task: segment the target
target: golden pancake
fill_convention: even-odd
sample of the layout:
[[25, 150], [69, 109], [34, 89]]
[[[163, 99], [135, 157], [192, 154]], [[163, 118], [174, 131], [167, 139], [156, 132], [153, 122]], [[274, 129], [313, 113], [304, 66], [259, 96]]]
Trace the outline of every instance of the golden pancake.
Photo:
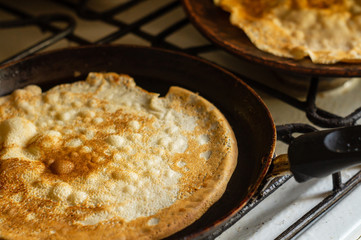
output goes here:
[[0, 98], [0, 237], [7, 239], [159, 239], [170, 235], [182, 229], [196, 220], [215, 202], [221, 197], [234, 170], [237, 159], [237, 147], [233, 131], [227, 121], [217, 108], [200, 96], [182, 88], [171, 87], [165, 98], [137, 87], [131, 76], [112, 73], [90, 73], [86, 81], [59, 85], [43, 93], [39, 87], [32, 85]]
[[230, 20], [232, 24], [242, 29], [246, 34], [254, 45], [259, 49], [277, 56], [297, 59], [301, 59], [307, 56], [315, 63], [326, 64], [330, 64], [342, 61], [345, 62], [357, 62], [361, 60], [361, 1], [357, 0], [249, 0], [214, 0], [215, 4], [230, 12]]

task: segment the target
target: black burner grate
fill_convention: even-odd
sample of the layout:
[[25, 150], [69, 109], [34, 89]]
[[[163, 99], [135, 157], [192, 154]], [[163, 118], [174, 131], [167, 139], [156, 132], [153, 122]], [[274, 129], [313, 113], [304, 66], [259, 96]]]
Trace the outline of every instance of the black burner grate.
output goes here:
[[[34, 16], [19, 8], [4, 1], [0, 1], [0, 10], [12, 15], [17, 19], [9, 21], [0, 21], [0, 28], [20, 27], [31, 25], [39, 27], [41, 31], [51, 33], [51, 37], [45, 37], [35, 44], [1, 61], [0, 65], [5, 63], [23, 58], [55, 44], [61, 39], [65, 39], [76, 45], [103, 44], [113, 43], [130, 33], [149, 42], [152, 46], [180, 51], [194, 55], [198, 55], [215, 51], [223, 51], [209, 43], [194, 47], [182, 48], [167, 41], [168, 37], [191, 23], [185, 16], [156, 34], [150, 34], [141, 28], [151, 22], [176, 9], [181, 7], [181, 3], [177, 0], [165, 1], [162, 6], [131, 23], [127, 23], [118, 19], [116, 16], [137, 6], [147, 1], [141, 0], [121, 1], [107, 10], [97, 11], [89, 7], [91, 1], [83, 0], [53, 0], [52, 2], [70, 11], [80, 19], [91, 21], [101, 21], [118, 29], [95, 41], [91, 41], [75, 33], [76, 23], [75, 17], [67, 14], [51, 14]], [[291, 95], [282, 92], [277, 89], [236, 73], [250, 86], [284, 102], [297, 109], [303, 111], [310, 121], [317, 126], [330, 128], [354, 125], [361, 117], [361, 107], [345, 117], [341, 117], [317, 107], [316, 102], [317, 98], [319, 77], [311, 77], [311, 83], [308, 90], [307, 99], [303, 101]], [[333, 174], [333, 191], [318, 204], [278, 237], [278, 239], [291, 239], [295, 237], [318, 219], [361, 182], [361, 170], [344, 184], [341, 178], [341, 173]], [[224, 226], [206, 238], [213, 239], [231, 226], [276, 190], [290, 178], [290, 176], [283, 176], [275, 179], [262, 190], [235, 216], [228, 221]], [[288, 143], [292, 141], [294, 133], [304, 133], [317, 130], [308, 124], [291, 124], [277, 126], [278, 140]], [[66, 26], [60, 27], [53, 23], [61, 23]]]

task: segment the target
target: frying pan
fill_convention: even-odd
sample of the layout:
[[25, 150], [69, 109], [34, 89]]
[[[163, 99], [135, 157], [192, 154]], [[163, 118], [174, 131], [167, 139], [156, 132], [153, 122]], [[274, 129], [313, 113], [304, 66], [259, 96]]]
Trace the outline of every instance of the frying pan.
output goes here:
[[348, 63], [339, 63], [330, 65], [326, 64], [315, 64], [308, 58], [301, 60], [295, 60], [276, 56], [260, 50], [254, 46], [242, 30], [235, 26], [231, 25], [229, 18], [229, 13], [214, 5], [213, 0], [182, 0], [183, 5], [191, 21], [200, 32], [211, 41], [229, 52], [237, 56], [252, 62], [264, 65], [273, 69], [277, 69], [286, 72], [304, 75], [322, 76], [329, 77], [348, 77], [361, 76], [361, 64], [359, 63], [352, 64]]
[[[0, 95], [7, 94], [18, 88], [31, 84], [37, 84], [45, 90], [57, 84], [84, 79], [88, 72], [95, 71], [99, 72], [110, 71], [129, 74], [134, 77], [137, 84], [148, 90], [165, 94], [171, 85], [178, 85], [198, 93], [212, 102], [221, 110], [230, 123], [236, 135], [239, 150], [238, 163], [235, 171], [222, 198], [209, 209], [201, 218], [185, 229], [169, 237], [168, 239], [193, 238], [199, 238], [209, 235], [240, 210], [255, 193], [265, 177], [271, 164], [275, 148], [276, 136], [275, 126], [270, 113], [258, 95], [252, 89], [231, 73], [213, 64], [192, 56], [160, 49], [146, 47], [123, 45], [112, 45], [110, 46], [89, 46], [63, 49], [39, 54], [23, 60], [8, 64], [0, 68]], [[297, 179], [304, 180], [313, 176], [314, 172], [303, 171], [309, 163], [304, 164], [300, 160], [301, 164], [296, 164], [301, 170]], [[354, 164], [359, 160], [360, 152], [351, 152], [349, 164]], [[360, 145], [359, 136], [354, 134], [353, 150]], [[316, 139], [321, 137], [317, 134], [310, 139]], [[332, 145], [331, 138], [329, 146], [337, 146], [337, 142]], [[307, 141], [300, 141], [303, 147]], [[296, 149], [296, 154], [290, 154], [289, 157], [299, 154]], [[337, 156], [333, 161], [339, 163]], [[337, 133], [334, 139], [338, 140]], [[359, 135], [361, 129], [357, 128]], [[301, 154], [301, 160], [305, 156]], [[328, 173], [322, 171], [322, 175]], [[330, 171], [335, 171], [334, 167]]]

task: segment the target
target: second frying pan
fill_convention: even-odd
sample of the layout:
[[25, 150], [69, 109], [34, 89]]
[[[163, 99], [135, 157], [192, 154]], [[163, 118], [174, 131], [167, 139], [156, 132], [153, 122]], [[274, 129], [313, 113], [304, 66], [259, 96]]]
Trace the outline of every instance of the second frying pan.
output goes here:
[[254, 46], [242, 30], [235, 26], [231, 25], [229, 18], [229, 14], [220, 8], [214, 5], [213, 0], [182, 0], [183, 5], [190, 19], [197, 29], [206, 37], [214, 43], [231, 53], [252, 62], [258, 63], [275, 69], [305, 75], [333, 77], [348, 77], [361, 76], [361, 64], [359, 63], [352, 64], [348, 63], [326, 64], [315, 64], [308, 58], [301, 60], [295, 60], [276, 56], [260, 50]]

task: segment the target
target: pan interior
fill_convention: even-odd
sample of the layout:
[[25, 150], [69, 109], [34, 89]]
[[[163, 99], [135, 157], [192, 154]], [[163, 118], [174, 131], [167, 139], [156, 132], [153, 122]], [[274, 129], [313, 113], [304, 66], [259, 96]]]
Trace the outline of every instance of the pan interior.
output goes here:
[[222, 198], [215, 204], [208, 211], [203, 217], [187, 228], [172, 236], [168, 239], [176, 239], [213, 230], [215, 225], [220, 226], [225, 220], [236, 212], [250, 198], [249, 189], [255, 189], [268, 168], [273, 151], [275, 132], [273, 122], [266, 107], [250, 88], [238, 80], [234, 76], [215, 66], [192, 57], [152, 48], [129, 46], [92, 46], [85, 47], [65, 49], [38, 55], [16, 63], [0, 68], [0, 95], [4, 95], [16, 89], [31, 84], [37, 84], [45, 90], [60, 83], [71, 82], [85, 78], [88, 72], [109, 72], [126, 73], [133, 77], [138, 85], [149, 91], [165, 94], [170, 86], [177, 85], [198, 93], [213, 103], [226, 116], [234, 131], [237, 139], [239, 152], [238, 163], [235, 171]]

